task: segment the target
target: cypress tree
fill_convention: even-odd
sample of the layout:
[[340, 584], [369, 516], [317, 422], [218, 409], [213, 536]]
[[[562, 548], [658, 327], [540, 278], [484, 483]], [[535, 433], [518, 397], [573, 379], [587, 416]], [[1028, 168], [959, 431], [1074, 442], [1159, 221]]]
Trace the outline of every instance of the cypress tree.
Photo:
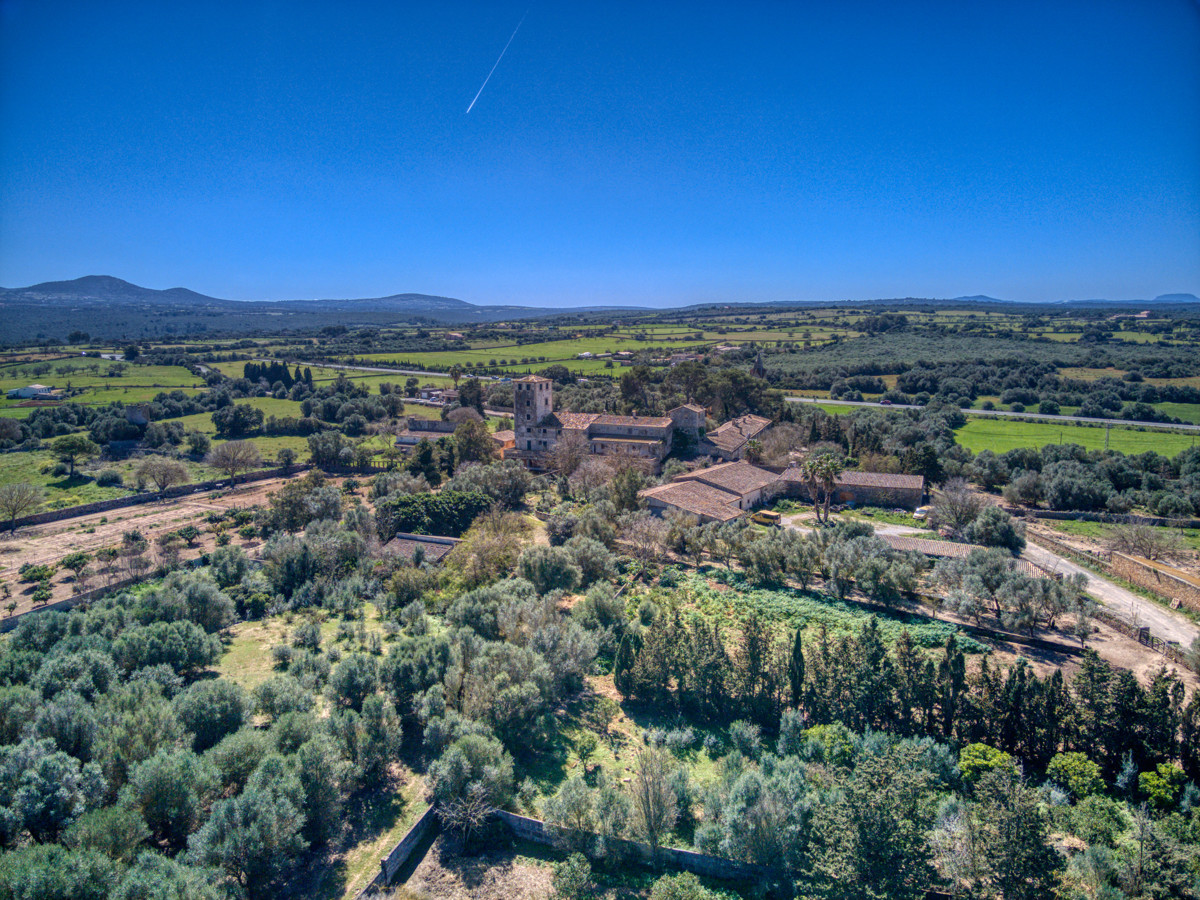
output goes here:
[[614, 684], [617, 690], [626, 698], [630, 697], [633, 693], [633, 689], [631, 673], [635, 662], [635, 654], [630, 633], [621, 639], [614, 661]]
[[801, 704], [805, 673], [805, 662], [802, 645], [802, 631], [798, 629], [795, 635], [791, 655], [788, 666], [788, 672], [791, 706], [798, 709]]

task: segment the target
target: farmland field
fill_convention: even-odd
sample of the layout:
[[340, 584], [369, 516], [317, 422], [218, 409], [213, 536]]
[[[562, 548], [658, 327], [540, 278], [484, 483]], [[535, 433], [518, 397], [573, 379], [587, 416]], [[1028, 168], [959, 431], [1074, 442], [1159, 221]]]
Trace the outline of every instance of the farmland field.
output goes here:
[[[1102, 450], [1105, 446], [1105, 428], [1101, 426], [1071, 425], [1046, 422], [1031, 422], [975, 417], [955, 433], [958, 443], [976, 453], [986, 448], [1001, 453], [1021, 447], [1039, 448], [1049, 444], [1076, 443], [1090, 450]], [[1172, 456], [1195, 445], [1196, 436], [1188, 434], [1114, 427], [1109, 430], [1109, 448], [1128, 454], [1154, 451], [1167, 456]]]

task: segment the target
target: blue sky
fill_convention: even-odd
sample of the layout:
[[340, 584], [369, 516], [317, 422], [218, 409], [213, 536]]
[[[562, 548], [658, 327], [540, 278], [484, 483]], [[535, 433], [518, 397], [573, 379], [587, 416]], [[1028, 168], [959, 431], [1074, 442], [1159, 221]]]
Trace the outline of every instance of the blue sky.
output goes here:
[[[1194, 0], [760, 3], [492, 2], [76, 2], [0, 0], [0, 284], [8, 286], [107, 273], [153, 288], [179, 286], [234, 299], [374, 296], [411, 290], [475, 301], [550, 306], [954, 296], [982, 293], [1013, 300], [1126, 299], [1200, 289], [1200, 5]], [[470, 115], [468, 105], [526, 9], [530, 13]]]

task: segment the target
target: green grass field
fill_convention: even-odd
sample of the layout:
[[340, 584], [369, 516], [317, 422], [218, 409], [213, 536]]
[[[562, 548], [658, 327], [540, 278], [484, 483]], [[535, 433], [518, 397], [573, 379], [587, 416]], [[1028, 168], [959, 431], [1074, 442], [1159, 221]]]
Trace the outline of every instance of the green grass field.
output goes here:
[[[958, 443], [975, 453], [987, 448], [999, 454], [1020, 447], [1040, 448], [1049, 444], [1072, 443], [1081, 445], [1090, 450], [1102, 450], [1105, 446], [1105, 428], [1101, 426], [1072, 425], [1047, 422], [1029, 422], [979, 417], [974, 417], [955, 433]], [[1199, 436], [1185, 433], [1113, 427], [1109, 432], [1109, 448], [1128, 454], [1154, 451], [1167, 456], [1173, 456], [1193, 446]]]
[[[198, 393], [206, 388], [203, 382], [186, 369], [180, 367], [127, 364], [109, 360], [78, 357], [43, 363], [28, 363], [0, 364], [0, 415], [22, 418], [29, 415], [32, 408], [19, 406], [23, 401], [5, 397], [9, 389], [39, 383], [64, 391], [65, 401], [87, 405], [105, 405], [117, 401], [128, 404], [148, 402], [164, 391], [181, 390], [189, 394]], [[113, 371], [122, 371], [115, 377]]]
[[1163, 402], [1154, 404], [1154, 407], [1168, 415], [1193, 424], [1200, 424], [1200, 404]]
[[0, 484], [13, 483], [28, 483], [43, 488], [44, 500], [37, 511], [44, 511], [123, 496], [128, 492], [118, 487], [101, 487], [88, 477], [69, 478], [41, 471], [54, 466], [57, 461], [50, 451], [27, 452], [0, 454]]

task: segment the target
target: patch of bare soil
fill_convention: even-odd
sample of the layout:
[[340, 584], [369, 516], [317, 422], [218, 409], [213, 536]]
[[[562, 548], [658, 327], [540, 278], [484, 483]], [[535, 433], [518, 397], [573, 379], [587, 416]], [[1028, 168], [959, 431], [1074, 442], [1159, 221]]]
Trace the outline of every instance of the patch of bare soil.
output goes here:
[[[18, 584], [18, 571], [23, 564], [55, 564], [65, 556], [78, 551], [93, 553], [104, 548], [120, 546], [125, 532], [137, 530], [145, 537], [154, 556], [156, 538], [190, 524], [204, 529], [204, 519], [211, 512], [266, 504], [268, 494], [278, 490], [287, 479], [279, 478], [252, 483], [233, 490], [206, 491], [157, 503], [149, 503], [22, 528], [16, 534], [4, 533], [0, 538], [0, 580], [8, 583], [19, 606], [12, 612], [18, 615], [34, 607], [30, 598], [34, 585]], [[76, 591], [71, 572], [59, 571], [53, 576], [51, 602], [69, 599]], [[215, 535], [205, 532], [193, 547], [184, 547], [178, 557], [182, 560], [192, 559], [215, 548]], [[250, 553], [258, 547], [258, 541], [243, 541], [231, 530], [230, 535]], [[96, 575], [85, 587], [92, 588], [103, 587], [107, 580]]]
[[488, 849], [478, 856], [457, 856], [450, 841], [439, 835], [403, 885], [396, 893], [397, 898], [440, 900], [510, 900], [514, 898], [538, 900], [552, 896], [552, 869], [546, 864], [540, 864], [528, 858], [516, 856], [511, 849], [499, 847]]

